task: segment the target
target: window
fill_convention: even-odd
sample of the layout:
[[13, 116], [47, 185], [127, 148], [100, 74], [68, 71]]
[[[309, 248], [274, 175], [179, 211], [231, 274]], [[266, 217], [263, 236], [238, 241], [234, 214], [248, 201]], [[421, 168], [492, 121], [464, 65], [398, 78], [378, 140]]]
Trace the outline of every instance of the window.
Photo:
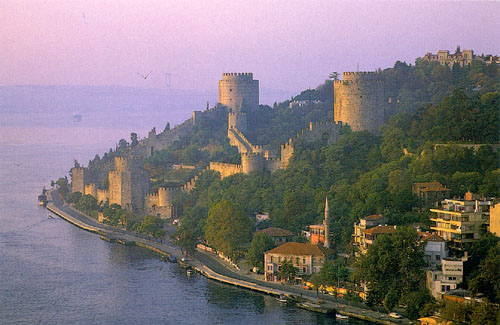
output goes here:
[[440, 261], [440, 255], [436, 255], [436, 261]]
[[307, 259], [303, 258], [303, 264], [306, 264], [306, 260]]
[[273, 256], [270, 257], [270, 262], [273, 263]]
[[306, 267], [303, 267], [303, 273], [306, 273]]
[[281, 257], [278, 257], [278, 262], [281, 262]]
[[297, 266], [299, 263], [299, 258], [297, 256], [296, 261]]

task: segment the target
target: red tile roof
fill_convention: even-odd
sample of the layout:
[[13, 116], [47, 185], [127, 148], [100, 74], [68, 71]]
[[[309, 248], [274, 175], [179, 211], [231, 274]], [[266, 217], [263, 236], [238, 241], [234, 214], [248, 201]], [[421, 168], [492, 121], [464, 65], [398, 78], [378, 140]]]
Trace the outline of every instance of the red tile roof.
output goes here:
[[270, 227], [255, 232], [258, 233], [264, 233], [271, 237], [280, 237], [293, 236], [294, 234], [293, 232], [280, 228]]
[[418, 234], [420, 237], [422, 241], [429, 241], [440, 242], [444, 242], [444, 239], [434, 233], [424, 232], [418, 232]]
[[303, 255], [324, 256], [328, 256], [334, 254], [333, 250], [322, 246], [305, 243], [289, 242], [270, 250], [264, 253], [269, 254], [298, 255]]
[[367, 234], [386, 234], [394, 232], [395, 228], [395, 226], [380, 226], [380, 225], [375, 227], [363, 230], [364, 233]]
[[364, 219], [369, 220], [376, 220], [382, 218], [383, 218], [383, 216], [378, 214], [373, 214], [375, 215], [370, 215], [364, 218]]

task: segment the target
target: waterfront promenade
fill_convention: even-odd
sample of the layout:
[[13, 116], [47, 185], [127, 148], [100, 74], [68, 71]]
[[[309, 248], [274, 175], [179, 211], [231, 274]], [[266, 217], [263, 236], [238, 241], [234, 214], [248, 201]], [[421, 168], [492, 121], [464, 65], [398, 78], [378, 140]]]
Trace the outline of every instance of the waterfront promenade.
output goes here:
[[[186, 262], [191, 267], [208, 278], [213, 280], [272, 295], [284, 294], [304, 301], [299, 307], [322, 313], [332, 312], [383, 324], [410, 324], [409, 320], [403, 319], [398, 320], [391, 318], [386, 314], [350, 305], [346, 303], [336, 301], [333, 297], [326, 295], [317, 296], [317, 292], [305, 290], [300, 287], [265, 281], [256, 279], [226, 263], [213, 254], [198, 250]], [[104, 238], [111, 239], [123, 244], [132, 244], [147, 248], [163, 255], [174, 256], [179, 260], [183, 257], [182, 251], [168, 240], [159, 242], [142, 237], [134, 233], [115, 227], [102, 224], [67, 205], [63, 204], [56, 190], [48, 192], [49, 201], [47, 207], [51, 211], [67, 221], [85, 230], [99, 234]], [[318, 304], [318, 297], [324, 302]]]

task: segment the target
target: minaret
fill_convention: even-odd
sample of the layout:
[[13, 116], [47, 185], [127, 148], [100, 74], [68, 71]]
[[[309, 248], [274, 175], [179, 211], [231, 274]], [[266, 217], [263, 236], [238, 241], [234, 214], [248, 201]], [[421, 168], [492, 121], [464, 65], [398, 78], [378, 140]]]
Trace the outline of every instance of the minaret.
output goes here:
[[329, 209], [327, 197], [326, 196], [325, 205], [325, 218], [323, 222], [324, 228], [325, 237], [324, 247], [328, 248], [330, 247], [330, 243], [329, 224]]

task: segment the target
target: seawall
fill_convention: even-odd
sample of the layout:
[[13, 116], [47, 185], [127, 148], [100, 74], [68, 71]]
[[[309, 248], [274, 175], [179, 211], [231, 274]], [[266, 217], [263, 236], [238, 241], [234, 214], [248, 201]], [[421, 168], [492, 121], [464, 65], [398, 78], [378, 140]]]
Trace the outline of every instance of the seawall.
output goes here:
[[[92, 226], [58, 208], [53, 202], [52, 194], [53, 190], [48, 191], [49, 202], [47, 205], [47, 209], [58, 216], [76, 226], [84, 230], [95, 233], [100, 235], [103, 240], [120, 243], [124, 245], [136, 245], [153, 251], [161, 255], [170, 256], [174, 256], [180, 261], [183, 255], [178, 248], [161, 243], [152, 242], [146, 239], [138, 237], [128, 233], [122, 233], [101, 227]], [[312, 311], [323, 313], [332, 313], [337, 312], [348, 316], [382, 324], [394, 324], [401, 323], [401, 321], [387, 319], [386, 315], [367, 310], [366, 313], [359, 308], [341, 305], [333, 302], [326, 302], [322, 304], [316, 304], [313, 297], [303, 296], [302, 303], [297, 305], [298, 307]], [[291, 298], [298, 299], [298, 294], [287, 291], [286, 287], [278, 289], [223, 275], [216, 272], [209, 267], [197, 260], [189, 260], [185, 262], [190, 267], [201, 274], [212, 280], [250, 290], [271, 295], [278, 296], [284, 294]], [[376, 314], [386, 316], [385, 319], [377, 318]]]

